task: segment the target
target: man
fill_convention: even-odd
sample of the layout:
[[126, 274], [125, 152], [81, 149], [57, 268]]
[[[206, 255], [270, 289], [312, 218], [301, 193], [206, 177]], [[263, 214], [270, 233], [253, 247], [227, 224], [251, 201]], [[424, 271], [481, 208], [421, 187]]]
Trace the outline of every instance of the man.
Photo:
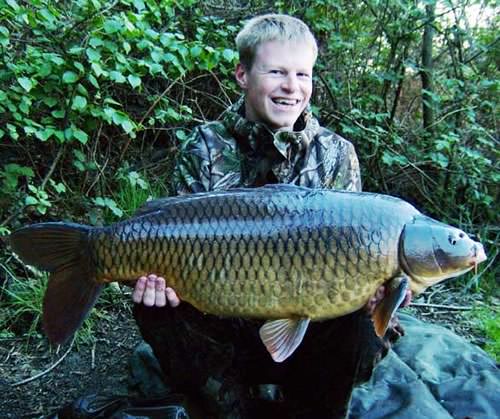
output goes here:
[[[274, 417], [342, 417], [346, 415], [353, 384], [368, 379], [375, 364], [386, 352], [387, 345], [375, 336], [372, 324], [365, 310], [338, 319], [311, 324], [301, 347], [286, 361], [279, 365], [272, 360], [259, 339], [258, 331], [263, 321], [220, 318], [200, 313], [187, 303], [181, 303], [174, 290], [165, 286], [165, 280], [153, 274], [138, 279], [133, 296], [135, 304], [134, 314], [144, 339], [150, 344], [172, 389], [200, 398], [204, 414], [222, 417], [246, 418], [273, 412]], [[234, 75], [245, 96], [225, 112], [222, 121], [208, 123], [196, 128], [181, 155], [176, 174], [177, 192], [181, 194], [239, 187], [255, 187], [271, 183], [288, 183], [315, 188], [331, 188], [354, 191], [361, 190], [358, 160], [352, 144], [328, 130], [321, 127], [308, 108], [312, 90], [313, 67], [317, 56], [316, 42], [308, 27], [301, 20], [285, 15], [263, 15], [250, 20], [235, 39], [241, 58]], [[275, 392], [272, 401], [264, 402], [261, 393], [270, 389]]]

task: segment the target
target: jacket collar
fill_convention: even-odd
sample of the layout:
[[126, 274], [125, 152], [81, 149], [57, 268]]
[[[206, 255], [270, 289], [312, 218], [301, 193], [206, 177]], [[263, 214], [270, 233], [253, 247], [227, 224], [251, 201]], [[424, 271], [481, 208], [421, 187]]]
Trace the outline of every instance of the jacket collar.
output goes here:
[[319, 130], [320, 126], [316, 118], [313, 117], [309, 107], [303, 112], [295, 124], [294, 131], [280, 131], [274, 132], [263, 123], [248, 121], [244, 116], [244, 97], [241, 97], [236, 103], [227, 109], [223, 115], [223, 122], [226, 127], [239, 141], [247, 146], [254, 152], [265, 151], [271, 143], [277, 151], [286, 159], [289, 160], [292, 148], [302, 150], [307, 149], [312, 140]]

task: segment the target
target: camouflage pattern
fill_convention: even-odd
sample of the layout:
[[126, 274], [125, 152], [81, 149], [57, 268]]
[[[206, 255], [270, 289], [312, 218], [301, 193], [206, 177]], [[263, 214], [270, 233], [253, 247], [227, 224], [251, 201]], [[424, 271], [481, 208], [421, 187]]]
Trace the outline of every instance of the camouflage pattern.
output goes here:
[[244, 117], [244, 102], [242, 97], [238, 102], [227, 110], [223, 115], [222, 121], [208, 123], [198, 127], [192, 133], [180, 155], [177, 170], [176, 189], [179, 194], [224, 189], [240, 186], [253, 187], [271, 183], [285, 183], [316, 188], [327, 188], [352, 191], [361, 191], [361, 185], [359, 165], [353, 145], [338, 135], [320, 126], [309, 110], [305, 111], [295, 125], [293, 132], [280, 131], [274, 132], [261, 123], [248, 121]]
[[[201, 399], [204, 413], [218, 418], [293, 417], [337, 418], [346, 416], [353, 385], [368, 380], [376, 363], [386, 354], [388, 345], [376, 337], [371, 320], [363, 310], [332, 320], [314, 323], [309, 328], [300, 349], [285, 366], [275, 363], [263, 347], [258, 332], [263, 320], [226, 319], [200, 312], [190, 305], [184, 303], [177, 307], [150, 308], [140, 304], [134, 305], [134, 316], [143, 337], [151, 346], [165, 376], [167, 385], [173, 389]], [[355, 191], [361, 191], [359, 163], [352, 144], [321, 126], [308, 110], [297, 121], [294, 132], [273, 133], [265, 125], [244, 119], [244, 102], [242, 98], [225, 112], [221, 121], [207, 123], [195, 129], [181, 151], [175, 175], [175, 188], [178, 194], [224, 189], [243, 186], [252, 187], [270, 183], [290, 183], [317, 188], [321, 187]], [[387, 334], [394, 340], [398, 334]], [[267, 396], [259, 396], [263, 391]]]

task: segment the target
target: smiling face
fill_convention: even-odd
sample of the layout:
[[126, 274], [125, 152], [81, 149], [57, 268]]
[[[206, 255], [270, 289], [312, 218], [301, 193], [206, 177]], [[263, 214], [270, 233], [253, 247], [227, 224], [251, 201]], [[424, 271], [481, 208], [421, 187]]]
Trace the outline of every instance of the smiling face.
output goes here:
[[247, 120], [264, 123], [272, 130], [293, 130], [293, 126], [308, 104], [312, 93], [312, 77], [315, 55], [310, 45], [305, 42], [294, 42], [268, 41], [258, 46], [253, 64], [249, 70], [239, 63], [236, 69], [236, 78], [239, 85], [245, 92], [245, 113]]

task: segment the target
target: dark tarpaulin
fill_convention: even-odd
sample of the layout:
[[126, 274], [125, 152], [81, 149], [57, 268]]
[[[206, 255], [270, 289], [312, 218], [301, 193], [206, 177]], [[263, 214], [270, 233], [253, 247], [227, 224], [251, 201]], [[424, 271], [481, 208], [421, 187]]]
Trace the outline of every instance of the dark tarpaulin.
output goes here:
[[387, 419], [391, 418], [404, 419], [424, 418], [443, 419], [457, 418], [492, 419], [500, 417], [500, 371], [494, 361], [484, 351], [443, 327], [423, 322], [403, 313], [399, 317], [406, 333], [376, 368], [370, 381], [355, 389], [352, 400], [350, 419]]

